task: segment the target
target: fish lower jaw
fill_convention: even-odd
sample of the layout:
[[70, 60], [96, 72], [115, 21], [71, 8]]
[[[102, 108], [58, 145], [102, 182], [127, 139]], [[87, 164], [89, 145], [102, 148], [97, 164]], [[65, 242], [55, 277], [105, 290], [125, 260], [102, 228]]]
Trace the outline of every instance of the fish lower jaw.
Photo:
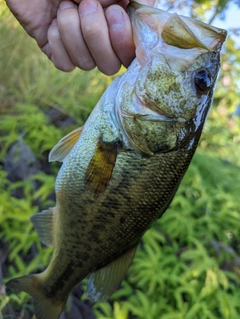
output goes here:
[[122, 112], [122, 117], [125, 118], [134, 118], [143, 120], [156, 121], [171, 121], [174, 119], [172, 118], [167, 116], [160, 113], [154, 112], [156, 111], [149, 110], [148, 112], [144, 113], [137, 113], [125, 111]]
[[138, 113], [137, 116], [142, 118], [143, 119], [155, 121], [165, 121], [169, 122], [173, 121], [182, 122], [187, 122], [187, 118], [186, 120], [185, 118], [180, 116], [180, 114], [171, 114], [165, 111], [154, 103], [150, 103], [146, 104], [145, 103], [141, 103], [142, 105], [142, 110], [143, 112]]
[[137, 103], [131, 103], [133, 104], [129, 107], [124, 109], [123, 108], [121, 113], [123, 118], [128, 118], [132, 117], [132, 118], [145, 120], [154, 121], [172, 121], [172, 116], [158, 107], [154, 102], [149, 102], [149, 100], [145, 101], [145, 99], [143, 100], [136, 95], [135, 98], [135, 102]]

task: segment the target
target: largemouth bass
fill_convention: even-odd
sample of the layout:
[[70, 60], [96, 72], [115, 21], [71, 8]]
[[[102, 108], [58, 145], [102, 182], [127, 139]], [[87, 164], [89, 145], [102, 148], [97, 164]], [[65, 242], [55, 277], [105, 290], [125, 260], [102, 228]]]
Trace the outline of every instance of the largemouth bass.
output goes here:
[[94, 301], [109, 298], [123, 279], [132, 261], [137, 246], [144, 233], [165, 211], [171, 202], [195, 152], [212, 100], [215, 85], [220, 68], [220, 50], [226, 38], [226, 32], [193, 19], [162, 11], [158, 9], [132, 3], [129, 10], [132, 23], [136, 48], [136, 58], [124, 74], [113, 81], [92, 112], [84, 126], [67, 135], [54, 147], [49, 156], [50, 161], [58, 160], [64, 162], [56, 179], [56, 206], [40, 213], [33, 215], [31, 219], [41, 240], [48, 245], [55, 248], [49, 265], [44, 272], [11, 280], [7, 283], [8, 287], [29, 292], [33, 297], [36, 316], [39, 319], [57, 319], [61, 313], [71, 290], [88, 275], [90, 275], [87, 294]]

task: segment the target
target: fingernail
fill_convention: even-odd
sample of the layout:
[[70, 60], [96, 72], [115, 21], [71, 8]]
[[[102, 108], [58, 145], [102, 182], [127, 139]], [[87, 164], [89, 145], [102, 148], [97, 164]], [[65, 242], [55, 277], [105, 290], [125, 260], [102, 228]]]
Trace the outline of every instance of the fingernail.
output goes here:
[[73, 8], [77, 7], [76, 6], [73, 2], [67, 1], [63, 1], [62, 3], [61, 1], [58, 11], [60, 12], [66, 9]]
[[108, 13], [108, 23], [110, 28], [112, 29], [116, 29], [120, 28], [123, 24], [123, 16], [121, 10], [120, 10], [117, 8], [111, 8]]
[[95, 1], [91, 0], [85, 0], [80, 3], [80, 15], [83, 16], [97, 11], [97, 3]]

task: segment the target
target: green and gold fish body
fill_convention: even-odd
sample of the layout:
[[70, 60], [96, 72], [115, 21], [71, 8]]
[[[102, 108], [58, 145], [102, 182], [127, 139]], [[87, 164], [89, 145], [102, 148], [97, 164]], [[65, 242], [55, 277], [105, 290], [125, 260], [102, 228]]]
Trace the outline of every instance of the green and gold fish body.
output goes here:
[[51, 151], [49, 159], [63, 162], [56, 181], [56, 207], [32, 216], [32, 221], [42, 241], [55, 248], [49, 267], [41, 274], [14, 279], [7, 283], [9, 287], [30, 292], [33, 296], [37, 319], [55, 319], [59, 317], [70, 291], [90, 273], [87, 295], [94, 300], [98, 300], [110, 297], [124, 277], [133, 258], [137, 246], [143, 234], [167, 209], [190, 163], [198, 143], [206, 117], [210, 107], [220, 64], [220, 50], [226, 36], [224, 31], [207, 25], [189, 18], [172, 15], [163, 11], [133, 3], [130, 11], [136, 47], [136, 58], [125, 74], [119, 77], [110, 85], [93, 111], [83, 128], [78, 129], [63, 138]]

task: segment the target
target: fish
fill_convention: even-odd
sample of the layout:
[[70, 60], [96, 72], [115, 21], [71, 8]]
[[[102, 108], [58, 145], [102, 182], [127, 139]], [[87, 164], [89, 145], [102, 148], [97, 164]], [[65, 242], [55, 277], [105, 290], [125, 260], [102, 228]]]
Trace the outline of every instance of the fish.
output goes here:
[[56, 195], [56, 206], [33, 215], [31, 220], [42, 242], [54, 248], [51, 260], [47, 268], [41, 273], [11, 279], [6, 285], [10, 288], [29, 293], [33, 298], [34, 309], [37, 319], [57, 319], [63, 310], [68, 297], [73, 288], [89, 275], [87, 297], [95, 301], [107, 299], [113, 294], [123, 280], [134, 257], [136, 249], [143, 235], [162, 215], [167, 210], [190, 163], [195, 151], [212, 102], [215, 87], [220, 69], [220, 52], [227, 35], [225, 30], [214, 27], [194, 19], [132, 2], [128, 10], [132, 25], [136, 52], [136, 57], [125, 73], [116, 78], [106, 90], [93, 110], [83, 127], [77, 128], [59, 141], [49, 154], [49, 161], [59, 161], [63, 163], [56, 179], [55, 189]]

